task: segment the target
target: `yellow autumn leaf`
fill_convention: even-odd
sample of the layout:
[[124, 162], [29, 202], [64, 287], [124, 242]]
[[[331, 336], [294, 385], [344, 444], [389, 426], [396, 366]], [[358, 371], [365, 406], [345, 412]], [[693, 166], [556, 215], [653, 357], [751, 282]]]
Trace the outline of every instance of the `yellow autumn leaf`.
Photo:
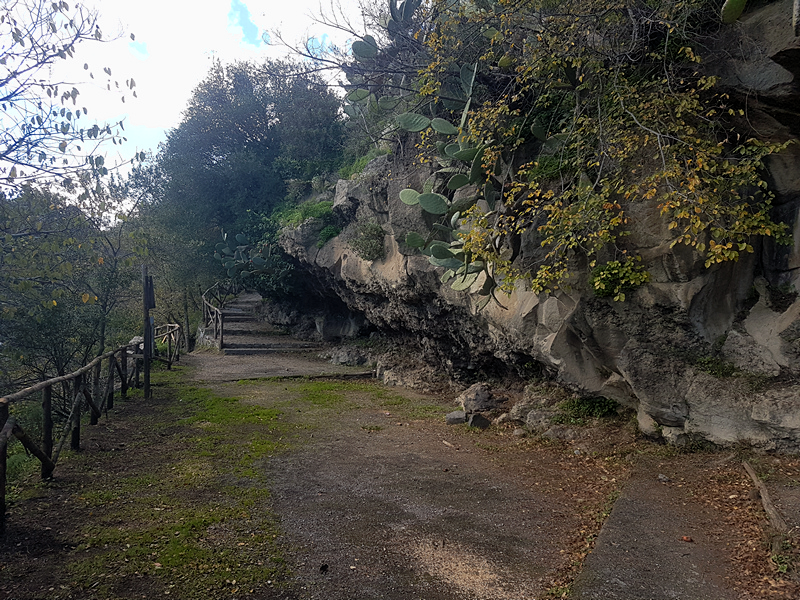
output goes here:
[[82, 293], [82, 301], [84, 304], [88, 302], [90, 298], [90, 296], [88, 293], [84, 293], [83, 295]]

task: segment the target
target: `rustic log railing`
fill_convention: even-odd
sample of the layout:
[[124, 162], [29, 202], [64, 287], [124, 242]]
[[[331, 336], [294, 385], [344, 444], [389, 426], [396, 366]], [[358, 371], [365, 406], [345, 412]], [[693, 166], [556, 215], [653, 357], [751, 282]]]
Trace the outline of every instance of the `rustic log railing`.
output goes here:
[[222, 349], [223, 345], [224, 327], [224, 316], [221, 307], [218, 308], [209, 302], [204, 293], [203, 298], [203, 311], [204, 327], [211, 333], [218, 349]]
[[[22, 443], [25, 449], [41, 461], [41, 478], [46, 479], [51, 478], [67, 438], [70, 437], [70, 448], [76, 451], [80, 450], [82, 412], [85, 404], [90, 412], [89, 425], [95, 425], [104, 411], [113, 408], [117, 376], [120, 383], [119, 388], [121, 397], [125, 399], [132, 380], [139, 386], [140, 362], [143, 356], [140, 342], [133, 342], [97, 357], [73, 373], [53, 378], [0, 398], [0, 535], [5, 531], [7, 446], [9, 438], [13, 435]], [[14, 416], [9, 415], [10, 405], [33, 395], [41, 391], [42, 413], [42, 439], [40, 447], [27, 435]], [[63, 385], [68, 391], [70, 413], [54, 448], [52, 390], [54, 385]], [[165, 325], [157, 329], [157, 339], [165, 339], [169, 350], [167, 358], [163, 359], [169, 366], [179, 358], [180, 325]], [[129, 359], [133, 359], [133, 370], [129, 370]], [[101, 376], [105, 370], [106, 376], [104, 383]], [[104, 361], [108, 366], [103, 368]]]
[[166, 356], [156, 355], [154, 359], [167, 363], [167, 369], [171, 369], [172, 363], [180, 361], [180, 347], [183, 342], [181, 335], [181, 326], [177, 324], [166, 324], [166, 325], [155, 326], [154, 337], [156, 341], [167, 345], [167, 351]]
[[217, 348], [222, 350], [224, 342], [224, 317], [223, 310], [225, 302], [234, 295], [240, 291], [238, 282], [217, 282], [212, 286], [202, 295], [203, 305], [203, 317], [204, 327], [211, 332]]

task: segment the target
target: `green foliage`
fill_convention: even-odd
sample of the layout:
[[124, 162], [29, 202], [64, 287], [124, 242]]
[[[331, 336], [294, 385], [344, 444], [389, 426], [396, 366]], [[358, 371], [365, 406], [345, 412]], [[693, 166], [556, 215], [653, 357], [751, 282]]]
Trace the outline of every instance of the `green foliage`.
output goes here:
[[[685, 244], [705, 259], [707, 267], [753, 252], [753, 240], [761, 235], [787, 244], [787, 226], [771, 220], [771, 196], [762, 177], [764, 159], [787, 146], [742, 138], [731, 132], [731, 118], [740, 116], [725, 96], [713, 93], [715, 81], [696, 68], [700, 59], [693, 49], [716, 18], [704, 2], [654, 2], [645, 7], [623, 0], [612, 2], [566, 0], [558, 3], [558, 10], [543, 21], [532, 16], [553, 7], [546, 3], [485, 6], [479, 3], [451, 3], [435, 0], [428, 20], [414, 24], [425, 40], [425, 51], [415, 56], [426, 62], [417, 79], [418, 109], [398, 108], [396, 122], [401, 129], [420, 133], [420, 159], [440, 167], [420, 191], [403, 191], [400, 200], [441, 218], [433, 229], [445, 233], [453, 256], [433, 256], [430, 261], [446, 269], [443, 281], [456, 274], [455, 260], [463, 261], [462, 286], [466, 290], [469, 265], [484, 265], [489, 289], [512, 289], [516, 279], [526, 278], [534, 291], [552, 292], [571, 276], [578, 257], [593, 266], [604, 256], [625, 256], [596, 268], [590, 283], [598, 295], [623, 300], [627, 291], [648, 281], [648, 274], [624, 239], [630, 233], [631, 206], [639, 202], [660, 215], [673, 235], [672, 244]], [[488, 204], [489, 212], [453, 206], [453, 193], [468, 184], [478, 185], [477, 196]], [[526, 235], [543, 250], [527, 258], [509, 249], [517, 236]], [[459, 126], [446, 118], [448, 110], [462, 110]], [[584, 20], [596, 18], [596, 26], [585, 28]], [[424, 250], [434, 239], [427, 235]]]
[[360, 258], [367, 261], [380, 260], [385, 257], [385, 245], [384, 247], [385, 232], [380, 224], [375, 221], [365, 221], [357, 224], [348, 244]]
[[650, 279], [649, 273], [642, 268], [640, 258], [627, 258], [622, 261], [612, 261], [594, 268], [589, 279], [589, 285], [597, 297], [611, 297], [616, 301], [624, 301], [627, 292], [647, 283]]
[[740, 17], [744, 10], [747, 2], [747, 0], [726, 0], [721, 9], [721, 18], [723, 23], [730, 24], [735, 22]]
[[[299, 277], [290, 258], [276, 244], [281, 227], [296, 227], [311, 219], [319, 221], [321, 226], [317, 244], [320, 248], [331, 239], [339, 234], [341, 229], [334, 221], [331, 201], [314, 202], [310, 201], [295, 206], [284, 204], [269, 215], [249, 213], [245, 222], [247, 234], [223, 234], [223, 241], [216, 244], [214, 258], [219, 261], [230, 278], [239, 277], [264, 297], [279, 300], [298, 294], [304, 286], [303, 278]], [[257, 240], [252, 242], [250, 235]]]
[[276, 210], [271, 217], [282, 226], [289, 226], [296, 227], [309, 219], [324, 219], [329, 218], [332, 214], [333, 201], [327, 201], [317, 202], [311, 201], [294, 206], [284, 206]]
[[[221, 231], [244, 231], [250, 224], [251, 214], [270, 215], [288, 199], [295, 202], [305, 195], [315, 178], [339, 167], [341, 163], [343, 125], [339, 113], [340, 101], [317, 76], [307, 73], [303, 65], [286, 61], [242, 62], [226, 66], [215, 60], [206, 78], [195, 89], [179, 126], [170, 132], [153, 166], [153, 182], [147, 188], [156, 188], [148, 213], [166, 230], [177, 246], [197, 255], [190, 261], [201, 267], [212, 256]], [[206, 270], [212, 272], [214, 262], [210, 261]]]
[[279, 300], [295, 297], [302, 286], [298, 283], [298, 275], [293, 264], [286, 259], [282, 254], [274, 254], [266, 259], [266, 267], [265, 272], [250, 278], [249, 285], [264, 298]]
[[378, 157], [389, 153], [388, 150], [376, 148], [371, 148], [367, 153], [367, 154], [356, 159], [351, 163], [344, 166], [339, 169], [339, 176], [343, 179], [349, 179], [358, 174], [362, 173], [367, 164]]
[[739, 370], [732, 363], [716, 356], [704, 356], [697, 358], [694, 362], [695, 366], [700, 370], [709, 374], [717, 378], [725, 378], [734, 376]]
[[[113, 316], [128, 297], [130, 285], [139, 272], [136, 262], [147, 253], [147, 242], [137, 222], [124, 210], [125, 188], [113, 180], [106, 183], [80, 178], [81, 188], [75, 187], [75, 195], [68, 198], [42, 188], [26, 185], [16, 194], [10, 197], [0, 194], [0, 326], [0, 352], [3, 356], [5, 384], [15, 380], [20, 384], [63, 374], [82, 364], [86, 358], [104, 350], [108, 341], [116, 335]], [[137, 333], [137, 329], [125, 331], [125, 341]]]
[[341, 228], [335, 225], [328, 225], [323, 227], [319, 234], [319, 238], [317, 243], [317, 247], [321, 248], [329, 241], [341, 233]]
[[564, 401], [558, 404], [558, 413], [553, 417], [553, 422], [567, 424], [582, 424], [588, 419], [598, 419], [616, 417], [619, 405], [615, 400], [603, 397], [592, 397], [590, 398], [572, 398]]

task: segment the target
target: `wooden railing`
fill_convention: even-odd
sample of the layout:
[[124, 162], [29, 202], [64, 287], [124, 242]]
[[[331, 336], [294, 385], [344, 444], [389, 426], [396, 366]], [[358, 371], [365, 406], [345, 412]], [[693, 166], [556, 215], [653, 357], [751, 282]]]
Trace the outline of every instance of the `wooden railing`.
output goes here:
[[[73, 373], [53, 378], [0, 398], [0, 534], [5, 530], [7, 444], [12, 435], [22, 443], [26, 450], [41, 462], [41, 479], [51, 478], [68, 436], [71, 450], [80, 450], [82, 412], [85, 404], [90, 412], [89, 425], [96, 425], [103, 412], [113, 408], [117, 376], [120, 383], [119, 388], [121, 397], [125, 398], [132, 381], [138, 388], [139, 382], [140, 362], [143, 358], [142, 341], [123, 346], [97, 357]], [[9, 405], [41, 392], [42, 415], [42, 435], [41, 446], [37, 445], [26, 433], [15, 417], [9, 414]], [[54, 448], [52, 395], [53, 387], [61, 384], [67, 391], [69, 414]], [[156, 339], [163, 339], [168, 345], [168, 357], [160, 359], [168, 363], [168, 368], [179, 359], [180, 326], [172, 324], [156, 328]], [[133, 359], [133, 370], [129, 372], [129, 359]], [[103, 382], [103, 371], [107, 375]]]
[[223, 345], [224, 327], [224, 316], [221, 307], [219, 308], [209, 302], [204, 293], [203, 298], [203, 319], [205, 329], [211, 333], [218, 349], [222, 349]]
[[202, 295], [203, 305], [203, 316], [204, 328], [211, 333], [218, 349], [222, 350], [224, 342], [224, 319], [223, 310], [225, 302], [236, 294], [240, 292], [240, 285], [234, 281], [229, 281], [225, 282], [217, 282], [212, 286]]
[[166, 324], [166, 325], [155, 326], [154, 337], [156, 341], [167, 345], [167, 351], [166, 356], [161, 356], [159, 352], [154, 359], [167, 363], [167, 369], [171, 369], [172, 364], [179, 361], [180, 357], [180, 347], [184, 340], [181, 336], [182, 327], [177, 324]]

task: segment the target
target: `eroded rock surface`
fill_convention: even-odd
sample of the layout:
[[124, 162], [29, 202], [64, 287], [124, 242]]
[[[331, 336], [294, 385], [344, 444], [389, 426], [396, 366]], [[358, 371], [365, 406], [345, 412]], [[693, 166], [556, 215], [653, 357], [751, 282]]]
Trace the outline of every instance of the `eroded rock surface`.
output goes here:
[[[631, 208], [632, 230], [629, 240], [637, 246], [653, 279], [622, 303], [593, 297], [585, 281], [575, 280], [570, 289], [549, 296], [534, 294], [521, 282], [510, 295], [478, 312], [476, 294], [457, 292], [440, 282], [441, 271], [404, 243], [406, 232], [429, 229], [423, 211], [399, 201], [400, 189], [420, 186], [428, 174], [418, 168], [404, 172], [402, 161], [382, 157], [372, 162], [361, 179], [338, 182], [333, 209], [344, 223], [368, 220], [379, 222], [385, 232], [385, 259], [365, 262], [346, 244], [347, 230], [319, 249], [313, 222], [284, 233], [282, 245], [352, 312], [336, 333], [350, 335], [366, 324], [388, 333], [412, 334], [419, 346], [423, 363], [450, 373], [470, 372], [494, 361], [515, 367], [521, 372], [534, 363], [580, 394], [608, 396], [637, 411], [638, 424], [648, 436], [667, 436], [674, 444], [700, 438], [723, 444], [743, 442], [769, 449], [800, 452], [800, 300], [794, 290], [800, 289], [800, 143], [780, 154], [769, 158], [769, 179], [775, 194], [776, 215], [794, 230], [794, 246], [778, 247], [770, 242], [756, 243], [756, 252], [735, 263], [706, 268], [702, 257], [686, 246], [673, 246], [656, 204], [644, 202]], [[800, 71], [797, 67], [800, 45], [791, 33], [790, 0], [757, 9], [726, 35], [760, 49], [745, 60], [722, 52], [709, 62], [709, 70], [720, 77], [721, 87], [747, 104], [751, 134], [766, 140], [785, 141], [800, 136]], [[535, 243], [522, 237], [520, 260], [536, 252]], [[731, 39], [720, 39], [720, 48], [732, 43]], [[479, 278], [472, 291], [483, 285]]]

